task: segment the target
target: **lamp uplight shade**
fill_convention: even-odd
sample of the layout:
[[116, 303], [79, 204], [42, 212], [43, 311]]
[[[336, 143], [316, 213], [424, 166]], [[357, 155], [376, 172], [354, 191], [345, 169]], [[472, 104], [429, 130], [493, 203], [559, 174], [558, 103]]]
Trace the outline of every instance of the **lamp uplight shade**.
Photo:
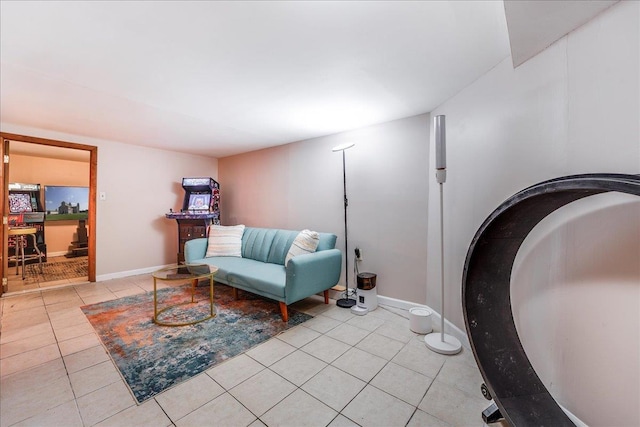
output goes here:
[[445, 119], [445, 115], [439, 115], [435, 117], [435, 143], [436, 165], [436, 169], [446, 169], [446, 136]]
[[356, 144], [352, 142], [348, 143], [347, 143], [339, 145], [333, 148], [332, 149], [333, 152], [342, 151], [343, 151], [354, 146]]

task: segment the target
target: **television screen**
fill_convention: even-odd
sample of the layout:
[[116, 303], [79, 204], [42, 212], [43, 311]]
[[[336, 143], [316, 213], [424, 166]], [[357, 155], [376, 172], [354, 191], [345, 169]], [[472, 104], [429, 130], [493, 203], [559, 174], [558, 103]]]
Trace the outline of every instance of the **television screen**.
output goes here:
[[30, 195], [26, 193], [9, 193], [9, 204], [10, 212], [13, 213], [32, 212], [33, 208], [32, 208]]
[[58, 220], [72, 220], [85, 219], [88, 217], [89, 187], [57, 186], [45, 186], [45, 208], [47, 221]]
[[211, 194], [189, 194], [189, 203], [188, 210], [209, 210], [209, 206]]

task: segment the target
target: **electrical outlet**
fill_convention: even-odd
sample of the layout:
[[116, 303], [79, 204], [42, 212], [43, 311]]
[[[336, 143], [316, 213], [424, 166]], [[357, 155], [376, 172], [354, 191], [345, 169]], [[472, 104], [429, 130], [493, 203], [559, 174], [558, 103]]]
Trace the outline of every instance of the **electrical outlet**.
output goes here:
[[355, 256], [357, 261], [361, 261], [363, 260], [362, 251], [360, 248], [355, 248]]

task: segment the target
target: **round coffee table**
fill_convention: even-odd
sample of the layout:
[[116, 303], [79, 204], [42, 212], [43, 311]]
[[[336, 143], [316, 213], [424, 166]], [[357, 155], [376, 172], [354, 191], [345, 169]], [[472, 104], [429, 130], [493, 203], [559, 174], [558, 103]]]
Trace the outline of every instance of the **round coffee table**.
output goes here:
[[[216, 316], [214, 304], [214, 276], [218, 269], [216, 267], [205, 264], [188, 264], [168, 267], [157, 271], [152, 274], [154, 281], [154, 314], [153, 319], [154, 323], [164, 326], [181, 326], [192, 325], [212, 318]], [[192, 321], [177, 323], [161, 320], [159, 316], [168, 310], [185, 305], [196, 304], [195, 297], [195, 287], [201, 279], [209, 279], [209, 292], [210, 312], [204, 317], [197, 318]], [[172, 283], [191, 281], [191, 301], [174, 304], [158, 310], [157, 280], [165, 282], [174, 282]]]

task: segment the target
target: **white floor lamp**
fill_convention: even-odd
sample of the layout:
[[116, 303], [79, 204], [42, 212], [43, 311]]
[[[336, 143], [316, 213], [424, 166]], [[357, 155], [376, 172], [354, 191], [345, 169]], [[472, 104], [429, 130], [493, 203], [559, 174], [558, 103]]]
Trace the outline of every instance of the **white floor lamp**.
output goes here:
[[461, 344], [458, 339], [444, 332], [445, 326], [445, 311], [444, 246], [443, 191], [443, 185], [446, 180], [446, 140], [445, 119], [445, 115], [437, 115], [435, 119], [436, 164], [436, 179], [439, 185], [440, 193], [440, 210], [441, 246], [441, 329], [439, 333], [435, 332], [426, 335], [424, 339], [427, 347], [437, 353], [450, 355], [459, 353], [461, 350]]
[[334, 152], [342, 151], [343, 168], [344, 210], [345, 238], [345, 276], [346, 290], [344, 295], [345, 297], [337, 300], [336, 303], [339, 307], [346, 308], [352, 308], [356, 303], [356, 299], [349, 298], [350, 294], [348, 282], [349, 273], [348, 262], [349, 253], [348, 248], [347, 218], [347, 212], [348, 202], [346, 190], [346, 170], [345, 151], [355, 145], [354, 143], [347, 143], [335, 147], [331, 150]]

